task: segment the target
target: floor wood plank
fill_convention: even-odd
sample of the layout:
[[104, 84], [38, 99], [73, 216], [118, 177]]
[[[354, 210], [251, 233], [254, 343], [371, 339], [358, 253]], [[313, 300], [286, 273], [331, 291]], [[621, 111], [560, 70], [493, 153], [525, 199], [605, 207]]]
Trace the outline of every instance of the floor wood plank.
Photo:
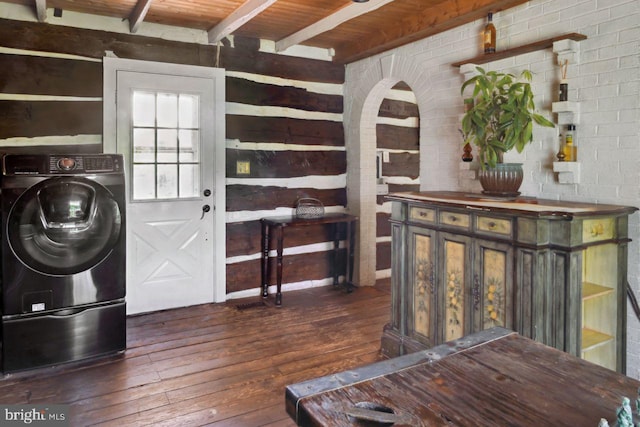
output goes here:
[[0, 403], [7, 404], [45, 403], [54, 404], [70, 404], [72, 426], [104, 425], [109, 426], [212, 426], [216, 427], [291, 426], [295, 425], [285, 412], [284, 389], [286, 385], [371, 363], [380, 359], [379, 349], [382, 329], [390, 318], [390, 285], [387, 279], [372, 287], [359, 288], [349, 295], [340, 289], [325, 287], [285, 293], [282, 308], [275, 307], [270, 298], [265, 305], [257, 298], [157, 312], [129, 317], [127, 326], [128, 348], [124, 354], [104, 359], [6, 375], [0, 381]]

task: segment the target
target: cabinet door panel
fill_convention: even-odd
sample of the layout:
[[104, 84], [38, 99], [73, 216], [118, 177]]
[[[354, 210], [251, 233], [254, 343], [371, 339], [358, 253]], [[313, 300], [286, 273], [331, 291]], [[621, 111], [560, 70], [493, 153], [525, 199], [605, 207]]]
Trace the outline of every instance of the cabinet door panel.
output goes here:
[[441, 232], [440, 239], [442, 274], [440, 278], [441, 282], [437, 284], [440, 289], [438, 300], [443, 302], [442, 318], [443, 322], [442, 326], [444, 334], [441, 341], [448, 341], [462, 337], [469, 332], [471, 319], [468, 312], [470, 294], [469, 290], [471, 258], [470, 249], [470, 241], [468, 237]]
[[434, 335], [435, 315], [435, 304], [436, 285], [434, 281], [436, 272], [435, 231], [413, 227], [409, 227], [410, 252], [412, 259], [409, 275], [409, 282], [407, 303], [408, 307], [407, 329], [413, 338], [430, 346], [436, 344]]
[[510, 245], [480, 240], [475, 242], [474, 253], [474, 271], [473, 288], [474, 330], [482, 330], [498, 326], [513, 329], [513, 249]]

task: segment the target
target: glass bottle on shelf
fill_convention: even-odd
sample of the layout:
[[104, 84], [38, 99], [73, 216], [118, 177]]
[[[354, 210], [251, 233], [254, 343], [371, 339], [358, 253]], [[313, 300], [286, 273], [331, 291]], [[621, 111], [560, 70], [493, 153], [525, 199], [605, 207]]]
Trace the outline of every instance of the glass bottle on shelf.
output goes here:
[[567, 126], [567, 130], [565, 134], [564, 143], [564, 147], [563, 152], [564, 150], [565, 157], [564, 161], [577, 161], [577, 151], [574, 139], [575, 125], [571, 124]]
[[488, 14], [488, 21], [486, 25], [483, 32], [483, 40], [484, 52], [485, 54], [492, 53], [496, 53], [496, 29], [492, 21], [493, 14], [490, 11]]
[[559, 162], [561, 162], [565, 161], [565, 143], [564, 136], [560, 135], [558, 139], [559, 139], [559, 148], [558, 152], [556, 156]]

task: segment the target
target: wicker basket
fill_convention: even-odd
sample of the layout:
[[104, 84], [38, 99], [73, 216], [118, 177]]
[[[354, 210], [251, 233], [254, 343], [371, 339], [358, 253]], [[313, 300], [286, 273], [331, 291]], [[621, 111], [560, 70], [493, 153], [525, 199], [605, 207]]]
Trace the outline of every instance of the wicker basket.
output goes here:
[[306, 219], [311, 218], [321, 218], [324, 214], [324, 207], [321, 201], [317, 199], [313, 198], [300, 198], [297, 202], [295, 211], [297, 217]]

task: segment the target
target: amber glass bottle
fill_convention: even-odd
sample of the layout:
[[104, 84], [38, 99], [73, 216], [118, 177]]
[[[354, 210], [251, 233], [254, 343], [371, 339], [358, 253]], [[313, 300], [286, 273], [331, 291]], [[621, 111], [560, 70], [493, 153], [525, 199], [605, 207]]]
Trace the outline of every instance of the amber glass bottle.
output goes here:
[[577, 161], [577, 147], [574, 139], [575, 125], [571, 124], [567, 126], [567, 130], [565, 134], [565, 138], [564, 151], [565, 157], [564, 161]]
[[496, 29], [492, 21], [492, 15], [491, 11], [488, 15], [488, 21], [483, 32], [483, 36], [484, 54], [496, 52]]

